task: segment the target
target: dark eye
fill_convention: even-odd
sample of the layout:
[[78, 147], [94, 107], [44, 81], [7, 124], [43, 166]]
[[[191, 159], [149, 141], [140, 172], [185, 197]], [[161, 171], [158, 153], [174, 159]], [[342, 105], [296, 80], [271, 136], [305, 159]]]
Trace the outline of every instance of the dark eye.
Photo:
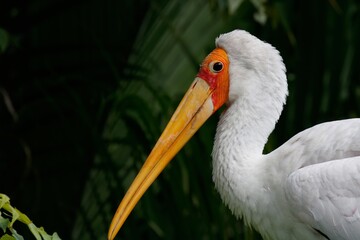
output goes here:
[[210, 70], [215, 73], [216, 73], [220, 72], [223, 68], [223, 63], [219, 61], [214, 61], [210, 63], [209, 66]]

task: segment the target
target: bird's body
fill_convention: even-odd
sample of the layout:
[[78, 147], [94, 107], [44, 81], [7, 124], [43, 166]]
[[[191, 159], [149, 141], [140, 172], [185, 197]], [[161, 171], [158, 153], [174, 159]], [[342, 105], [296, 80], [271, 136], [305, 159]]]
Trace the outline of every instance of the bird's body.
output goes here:
[[[238, 60], [241, 67], [232, 73], [230, 68], [230, 92], [233, 83], [240, 85], [221, 117], [217, 129], [213, 151], [213, 180], [223, 200], [236, 216], [243, 217], [248, 224], [256, 228], [265, 239], [289, 240], [294, 239], [356, 239], [360, 237], [360, 119], [337, 121], [320, 124], [299, 133], [270, 154], [262, 155], [263, 148], [279, 117], [287, 94], [285, 68], [277, 51], [270, 45], [262, 42], [246, 32], [239, 32], [230, 36], [220, 36], [216, 44], [228, 51], [230, 63], [243, 53], [248, 58]], [[255, 60], [268, 63], [259, 65]], [[235, 45], [239, 51], [229, 49]], [[243, 80], [243, 71], [248, 77]]]
[[360, 239], [360, 119], [353, 119], [323, 123], [303, 131], [293, 137], [277, 149], [268, 154], [263, 154], [263, 150], [268, 138], [280, 116], [288, 91], [284, 64], [281, 57], [275, 48], [244, 31], [237, 30], [221, 35], [216, 41], [217, 47], [204, 61], [197, 77], [185, 96], [119, 207], [109, 232], [109, 240], [113, 237], [145, 190], [177, 152], [213, 112], [226, 102], [227, 108], [222, 114], [217, 128], [212, 156], [213, 160], [213, 180], [224, 202], [236, 216], [244, 218], [245, 222], [257, 229], [264, 239], [289, 240]]
[[[246, 223], [259, 231], [265, 239], [310, 239], [328, 239], [319, 233], [321, 232], [330, 239], [357, 239], [360, 235], [360, 171], [360, 154], [359, 149], [360, 119], [351, 119], [320, 124], [297, 134], [277, 149], [268, 154], [264, 155], [260, 152], [256, 154], [248, 149], [248, 145], [237, 141], [235, 135], [228, 135], [228, 141], [218, 141], [218, 147], [214, 148], [213, 159], [213, 178], [216, 186], [223, 200], [235, 215], [243, 217]], [[225, 134], [218, 131], [217, 136]]]

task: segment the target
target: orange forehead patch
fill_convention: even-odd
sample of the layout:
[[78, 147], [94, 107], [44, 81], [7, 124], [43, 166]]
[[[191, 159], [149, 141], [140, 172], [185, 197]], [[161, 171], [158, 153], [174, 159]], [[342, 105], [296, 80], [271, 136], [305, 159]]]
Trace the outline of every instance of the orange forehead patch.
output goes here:
[[227, 54], [225, 50], [221, 48], [216, 48], [206, 57], [202, 63], [199, 71], [196, 77], [199, 77], [206, 81], [209, 85], [212, 91], [212, 99], [214, 107], [214, 111], [218, 110], [228, 99], [229, 91], [229, 60]]

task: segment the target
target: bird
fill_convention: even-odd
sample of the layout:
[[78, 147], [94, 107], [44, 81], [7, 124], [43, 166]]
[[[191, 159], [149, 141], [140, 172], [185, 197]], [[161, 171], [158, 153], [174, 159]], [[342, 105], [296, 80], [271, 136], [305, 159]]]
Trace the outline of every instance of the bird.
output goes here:
[[223, 201], [234, 214], [260, 233], [263, 239], [282, 240], [319, 240], [360, 239], [360, 118], [355, 118], [321, 123], [298, 133], [276, 149], [269, 153], [264, 153], [264, 147], [280, 116], [288, 95], [286, 68], [278, 50], [270, 44], [261, 40], [244, 30], [236, 29], [216, 37], [214, 50], [204, 59], [196, 76], [159, 139], [125, 195], [114, 216], [108, 232], [108, 239], [113, 240], [126, 219], [141, 197], [169, 162], [211, 115], [224, 105], [225, 107], [219, 118], [212, 152], [213, 182]]

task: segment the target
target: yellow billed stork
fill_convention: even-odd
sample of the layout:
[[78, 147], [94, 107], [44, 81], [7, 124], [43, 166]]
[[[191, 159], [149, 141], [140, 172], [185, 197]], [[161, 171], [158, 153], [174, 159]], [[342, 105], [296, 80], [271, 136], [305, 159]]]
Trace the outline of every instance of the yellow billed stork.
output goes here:
[[236, 216], [243, 217], [246, 223], [254, 227], [264, 239], [295, 240], [329, 239], [333, 240], [346, 239], [360, 239], [360, 119], [351, 119], [320, 124], [299, 133], [271, 153], [263, 154], [264, 147], [279, 118], [288, 93], [287, 87], [286, 70], [279, 52], [269, 44], [262, 41], [243, 30], [236, 30], [220, 35], [216, 40], [216, 48], [205, 58], [195, 79], [176, 110], [167, 126], [120, 204], [112, 221], [107, 239], [113, 239], [136, 204], [147, 189], [169, 162], [209, 117], [225, 103], [227, 107], [221, 115], [218, 125], [212, 154], [213, 160], [213, 181], [224, 202]]

